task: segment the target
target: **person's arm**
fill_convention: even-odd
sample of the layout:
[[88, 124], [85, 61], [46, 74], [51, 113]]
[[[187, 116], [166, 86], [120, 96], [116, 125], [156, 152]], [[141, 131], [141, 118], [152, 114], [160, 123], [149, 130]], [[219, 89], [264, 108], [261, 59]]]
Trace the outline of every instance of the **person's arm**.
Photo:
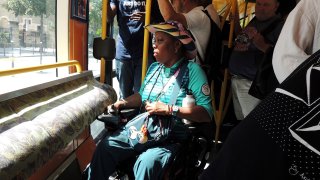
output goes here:
[[203, 70], [198, 64], [192, 63], [188, 65], [189, 69], [189, 83], [188, 88], [192, 91], [194, 98], [196, 102], [196, 106], [195, 106], [191, 108], [185, 107], [180, 107], [177, 116], [184, 119], [188, 119], [189, 121], [196, 122], [210, 122], [212, 118], [213, 114], [213, 110], [211, 102], [210, 89], [210, 88], [207, 81], [206, 75]]
[[139, 93], [136, 93], [124, 99], [118, 101], [113, 104], [115, 110], [127, 109], [134, 108], [138, 108], [140, 107], [142, 103], [141, 96]]
[[220, 27], [220, 22], [221, 24], [219, 16], [217, 12], [217, 11], [212, 3], [208, 4], [210, 5], [207, 5], [205, 9], [207, 10], [210, 16], [210, 17], [217, 26]]
[[266, 42], [264, 37], [259, 33], [256, 33], [253, 37], [252, 41], [255, 46], [261, 51], [265, 53], [270, 49], [268, 48], [272, 48], [274, 46], [271, 44]]
[[[318, 15], [316, 8], [319, 8], [320, 1], [311, 1], [305, 0], [300, 2], [292, 12], [291, 12], [286, 20], [275, 47], [272, 61], [275, 74], [277, 78], [280, 83], [286, 79], [291, 73], [297, 67], [313, 53], [312, 51], [314, 42], [313, 42], [315, 34], [315, 28], [320, 25], [317, 25]], [[317, 31], [316, 34], [320, 34]], [[316, 45], [319, 47], [320, 45]]]
[[204, 107], [200, 106], [195, 106], [191, 108], [185, 107], [179, 107], [179, 110], [177, 114], [177, 117], [184, 119], [188, 119], [189, 121], [196, 122], [209, 122], [211, 121], [211, 117], [209, 115], [207, 111]]
[[158, 3], [160, 11], [165, 21], [172, 20], [177, 21], [181, 23], [186, 27], [187, 27], [187, 22], [185, 16], [183, 14], [179, 13], [176, 12], [173, 7], [169, 1], [170, 0], [158, 0]]

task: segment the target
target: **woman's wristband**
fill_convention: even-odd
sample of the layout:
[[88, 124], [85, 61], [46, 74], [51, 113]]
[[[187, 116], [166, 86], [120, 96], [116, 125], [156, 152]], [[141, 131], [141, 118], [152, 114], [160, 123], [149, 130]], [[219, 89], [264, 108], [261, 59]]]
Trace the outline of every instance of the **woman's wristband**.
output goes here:
[[167, 105], [167, 115], [172, 115], [172, 109], [173, 105]]

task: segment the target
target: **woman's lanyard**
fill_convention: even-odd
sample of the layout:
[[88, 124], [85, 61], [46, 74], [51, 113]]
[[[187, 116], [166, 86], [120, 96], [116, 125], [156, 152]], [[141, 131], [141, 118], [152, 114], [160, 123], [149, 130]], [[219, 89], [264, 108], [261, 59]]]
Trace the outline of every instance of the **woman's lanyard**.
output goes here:
[[[175, 81], [176, 81], [178, 75], [180, 71], [180, 66], [176, 71], [173, 76], [170, 77], [170, 78], [162, 89], [158, 95], [157, 94], [156, 101], [158, 101], [159, 100], [161, 95], [165, 94], [165, 93], [169, 86], [171, 84]], [[178, 91], [177, 90], [176, 86], [178, 86], [179, 89], [179, 87], [178, 83], [175, 83], [175, 86], [174, 86], [172, 94], [176, 93], [176, 94], [178, 93], [174, 91]], [[171, 102], [175, 102], [176, 98], [176, 96], [174, 100], [175, 101], [172, 101], [172, 97], [170, 98], [170, 102], [169, 104], [173, 103]]]
[[[171, 84], [175, 81], [177, 81], [177, 78], [181, 70], [186, 68], [185, 62], [182, 62], [179, 66], [175, 72], [173, 76], [170, 77], [170, 78], [157, 96], [156, 95], [155, 101], [157, 101], [160, 99], [161, 95], [165, 94], [165, 93]], [[169, 104], [175, 104], [176, 99], [179, 91], [181, 82], [177, 82], [173, 88], [173, 89], [170, 100]], [[147, 82], [148, 83], [154, 75], [155, 75], [157, 71], [158, 73], [156, 80], [153, 85], [146, 100], [150, 100], [150, 97], [151, 93], [155, 86], [161, 73], [161, 72], [163, 65], [161, 65], [155, 72]]]

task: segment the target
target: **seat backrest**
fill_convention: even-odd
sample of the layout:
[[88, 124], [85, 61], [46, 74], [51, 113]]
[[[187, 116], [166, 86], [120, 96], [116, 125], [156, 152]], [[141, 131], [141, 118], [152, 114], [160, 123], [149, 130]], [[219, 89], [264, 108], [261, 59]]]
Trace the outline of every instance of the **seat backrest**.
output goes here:
[[99, 37], [98, 38], [94, 38], [93, 45], [93, 54], [94, 58], [99, 59], [103, 58], [108, 61], [112, 61], [115, 57], [116, 49], [115, 44], [115, 40], [112, 38], [107, 38], [103, 39]]

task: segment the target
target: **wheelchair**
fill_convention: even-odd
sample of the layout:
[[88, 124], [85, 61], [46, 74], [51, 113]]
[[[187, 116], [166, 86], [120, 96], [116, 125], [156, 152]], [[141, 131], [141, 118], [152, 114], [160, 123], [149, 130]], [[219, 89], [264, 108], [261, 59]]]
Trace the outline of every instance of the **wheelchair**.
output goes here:
[[[180, 146], [178, 151], [170, 163], [168, 168], [165, 170], [165, 174], [163, 179], [169, 180], [182, 179], [186, 179], [193, 180], [198, 179], [198, 177], [203, 170], [205, 166], [209, 161], [210, 153], [213, 146], [214, 130], [213, 125], [213, 121], [209, 123], [195, 123], [186, 125], [188, 129], [190, 136], [186, 142], [177, 144]], [[107, 112], [102, 114], [97, 117], [97, 119], [105, 123], [106, 131], [110, 133], [125, 125], [128, 121], [134, 117], [139, 113], [139, 109], [124, 109], [116, 113], [112, 111]], [[132, 180], [135, 179], [132, 168], [136, 160], [136, 157], [132, 157], [124, 163], [120, 164], [117, 169], [113, 176], [114, 179], [128, 179]]]

